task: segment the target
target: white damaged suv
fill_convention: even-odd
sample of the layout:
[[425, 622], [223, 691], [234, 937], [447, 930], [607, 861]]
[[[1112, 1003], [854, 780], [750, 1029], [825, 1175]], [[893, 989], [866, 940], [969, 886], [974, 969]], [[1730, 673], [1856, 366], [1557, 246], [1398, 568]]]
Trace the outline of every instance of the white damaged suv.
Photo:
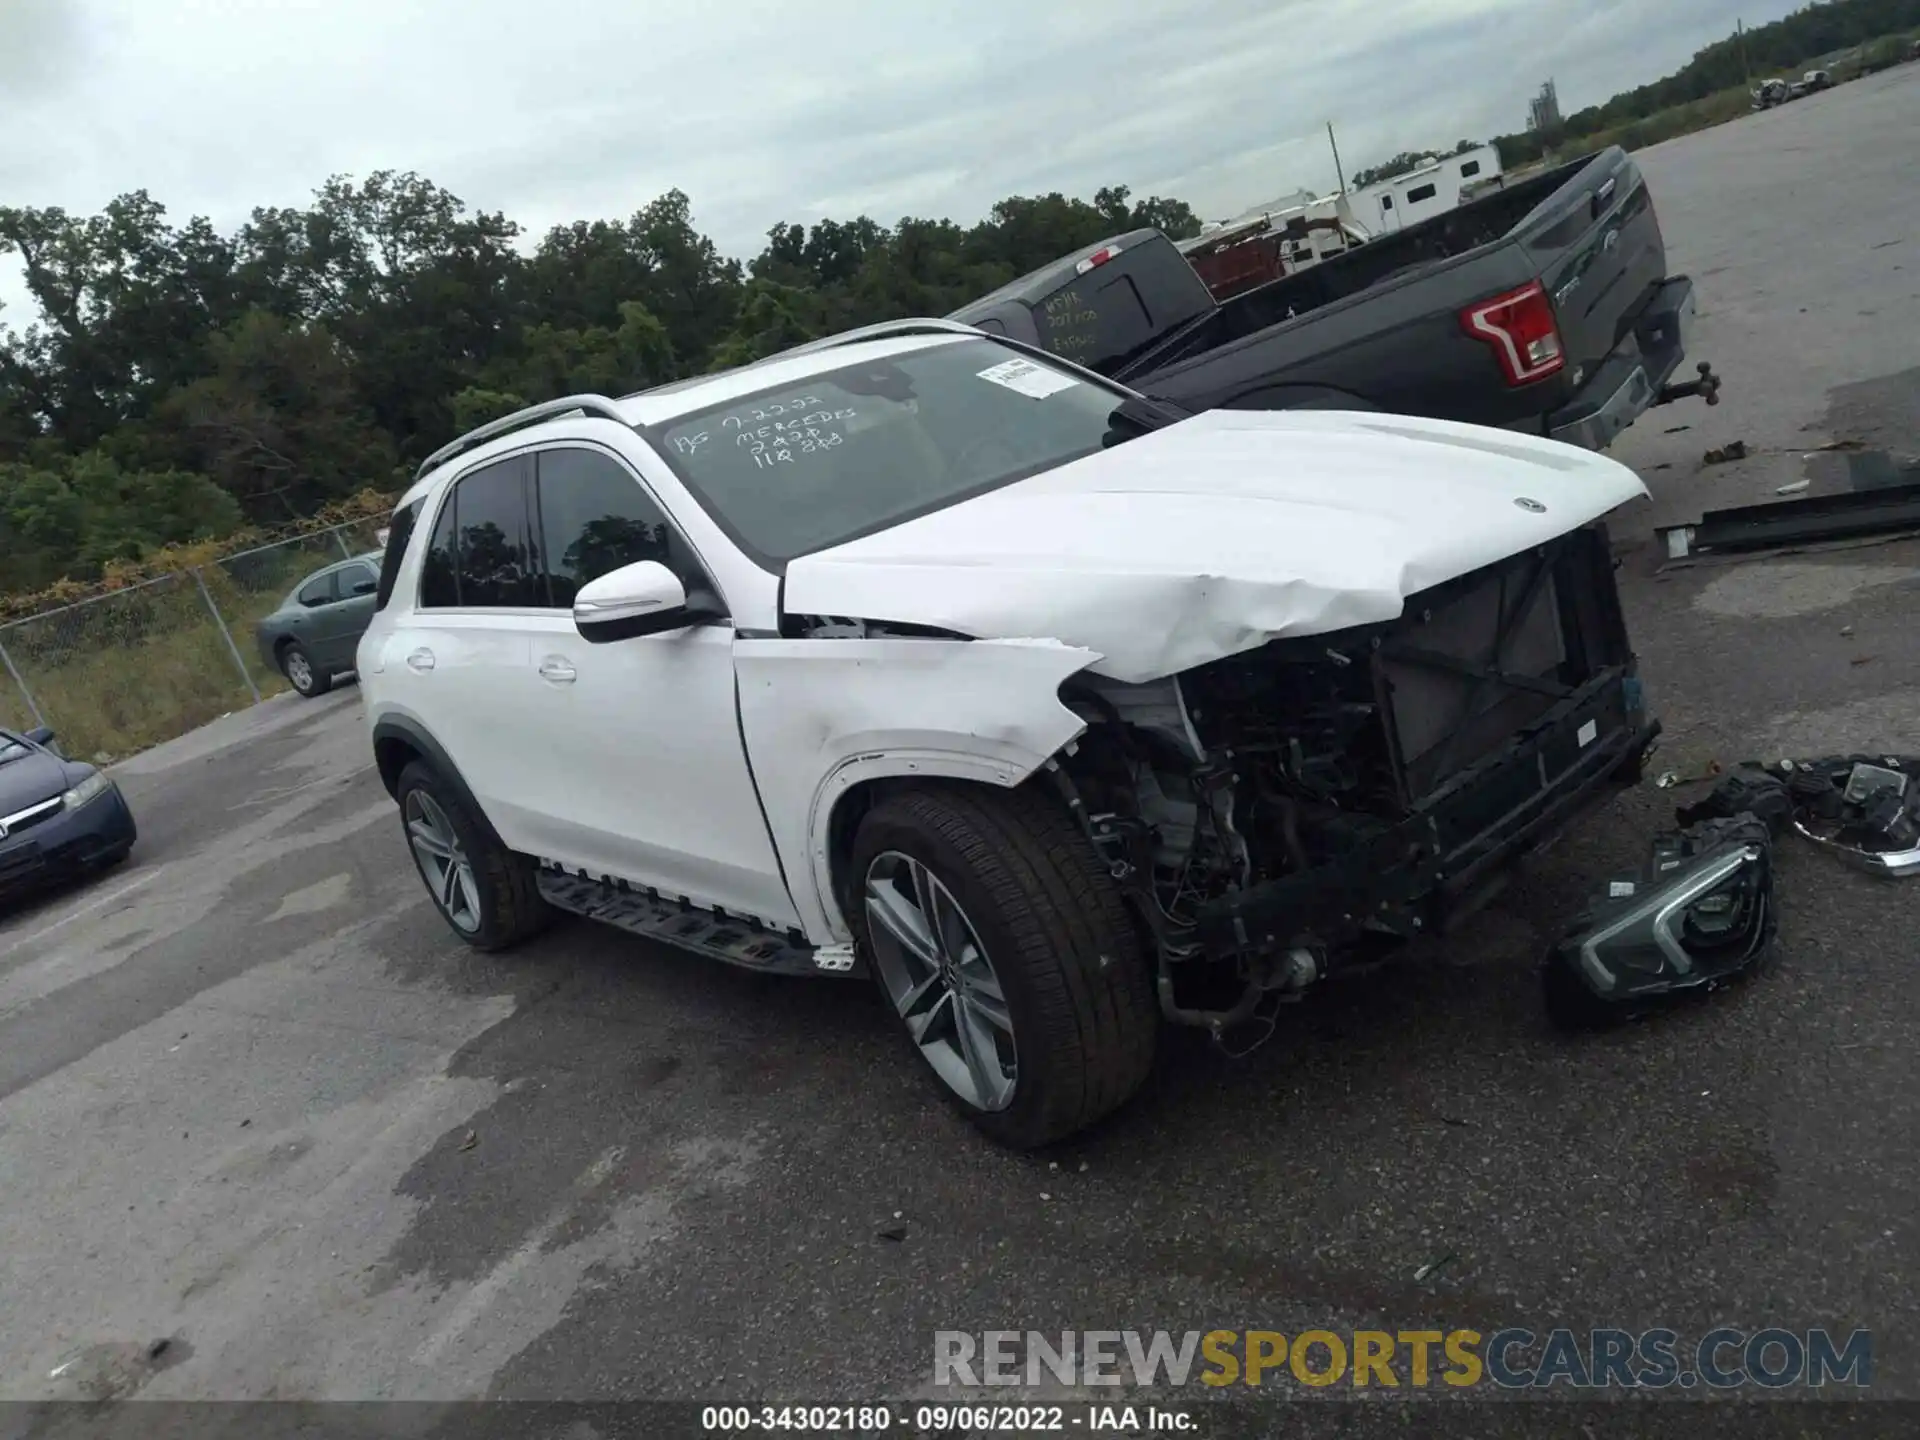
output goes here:
[[1515, 433], [1374, 414], [1174, 411], [1065, 362], [948, 321], [873, 326], [738, 369], [618, 399], [570, 396], [483, 427], [432, 456], [394, 514], [374, 619], [357, 652], [374, 751], [431, 899], [456, 932], [482, 949], [512, 945], [564, 910], [760, 971], [875, 978], [946, 1093], [992, 1137], [1025, 1148], [1063, 1137], [1122, 1104], [1146, 1076], [1162, 1022], [1231, 1033], [1331, 974], [1444, 923], [1483, 894], [1507, 861], [1636, 774], [1658, 728], [1645, 712], [1599, 517], [1645, 491], [1631, 471], [1599, 455]]

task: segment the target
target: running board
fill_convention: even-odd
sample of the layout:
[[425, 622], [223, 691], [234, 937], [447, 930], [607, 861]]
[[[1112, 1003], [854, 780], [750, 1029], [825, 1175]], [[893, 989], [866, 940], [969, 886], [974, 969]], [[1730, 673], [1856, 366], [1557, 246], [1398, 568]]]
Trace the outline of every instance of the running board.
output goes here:
[[765, 973], [792, 975], [849, 974], [855, 969], [840, 956], [812, 947], [797, 935], [771, 930], [756, 921], [730, 916], [716, 909], [701, 909], [686, 900], [670, 900], [652, 893], [543, 866], [536, 874], [541, 897], [556, 908], [728, 964]]

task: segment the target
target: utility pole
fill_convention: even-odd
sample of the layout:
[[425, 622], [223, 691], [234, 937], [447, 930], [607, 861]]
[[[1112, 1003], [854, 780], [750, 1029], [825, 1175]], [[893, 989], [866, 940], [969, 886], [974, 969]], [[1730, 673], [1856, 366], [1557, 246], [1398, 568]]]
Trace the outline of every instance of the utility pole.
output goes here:
[[1750, 65], [1745, 44], [1743, 20], [1736, 18], [1736, 33], [1746, 86], [1750, 89], [1752, 78]]
[[1328, 122], [1327, 131], [1336, 169], [1336, 174], [1339, 184], [1339, 191], [1343, 196], [1348, 192], [1335, 137], [1333, 124]]

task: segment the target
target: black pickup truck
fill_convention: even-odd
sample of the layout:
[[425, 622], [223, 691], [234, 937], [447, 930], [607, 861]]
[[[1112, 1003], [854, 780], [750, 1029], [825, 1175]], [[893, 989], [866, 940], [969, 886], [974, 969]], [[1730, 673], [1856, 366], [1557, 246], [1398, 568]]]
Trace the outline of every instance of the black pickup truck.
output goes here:
[[1617, 147], [1499, 189], [1411, 228], [1386, 234], [1303, 271], [1218, 303], [1172, 242], [1158, 230], [1139, 230], [1096, 244], [1020, 278], [947, 317], [1042, 348], [1186, 408], [1379, 410], [1516, 429], [1600, 450], [1650, 407], [1694, 395], [1716, 404], [1720, 381], [1704, 363], [1687, 383], [1675, 384], [1695, 303], [1692, 281], [1667, 274], [1663, 239], [1647, 184], [1634, 160]]

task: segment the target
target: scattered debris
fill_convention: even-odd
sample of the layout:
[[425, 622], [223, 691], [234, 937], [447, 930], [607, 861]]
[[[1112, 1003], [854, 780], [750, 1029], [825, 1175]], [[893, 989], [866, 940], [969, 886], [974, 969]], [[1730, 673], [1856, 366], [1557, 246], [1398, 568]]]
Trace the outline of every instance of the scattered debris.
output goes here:
[[1048, 1192], [1040, 1192], [1040, 1199], [1043, 1201], [1051, 1201], [1052, 1195]]
[[1683, 424], [1665, 429], [1663, 433], [1668, 434], [1675, 434], [1690, 430], [1690, 425]]
[[163, 1355], [170, 1347], [172, 1342], [170, 1337], [160, 1337], [151, 1342], [147, 1348], [147, 1355], [149, 1359], [156, 1359]]
[[1668, 789], [1683, 785], [1699, 783], [1713, 779], [1722, 773], [1723, 768], [1717, 759], [1710, 759], [1700, 771], [1691, 775], [1670, 769], [1661, 773], [1655, 781], [1657, 788]]
[[243, 1118], [239, 1123], [239, 1128], [248, 1128], [251, 1124], [251, 1119], [250, 1118]]
[[1853, 657], [1849, 662], [1851, 666], [1857, 667], [1870, 663], [1878, 657], [1872, 655]]
[[477, 1131], [469, 1130], [458, 1147], [460, 1151], [470, 1151], [478, 1145]]
[[1651, 469], [1655, 471], [1665, 471], [1673, 468], [1670, 463], [1665, 462], [1652, 466]]
[[1079, 1164], [1078, 1169], [1080, 1173], [1085, 1173], [1089, 1171], [1090, 1167], [1089, 1162], [1082, 1160]]
[[893, 1225], [882, 1228], [876, 1232], [876, 1238], [882, 1241], [892, 1243], [903, 1243], [907, 1235], [907, 1228], [903, 1225]]
[[1842, 637], [1851, 637], [1855, 632], [1855, 627], [1849, 624], [1842, 627], [1839, 633]]
[[1886, 876], [1920, 875], [1920, 786], [1909, 782], [1920, 769], [1920, 757], [1852, 754], [1807, 760], [1787, 758], [1772, 764], [1750, 762], [1737, 768], [1701, 802], [1677, 813], [1679, 819], [1724, 813], [1736, 806], [1764, 805], [1777, 830], [1787, 827], [1862, 869]]
[[1803, 478], [1776, 487], [1775, 494], [1786, 495], [1798, 493], [1808, 490], [1811, 485], [1811, 479]]
[[1736, 440], [1725, 446], [1707, 450], [1702, 458], [1705, 465], [1715, 465], [1733, 462], [1747, 458], [1748, 450], [1744, 440]]
[[1902, 483], [1785, 500], [1704, 513], [1697, 522], [1658, 528], [1669, 559], [1680, 559], [1697, 552], [1771, 550], [1863, 536], [1883, 536], [1920, 530], [1920, 483]]
[[1710, 820], [1725, 820], [1745, 814], [1761, 820], [1773, 835], [1782, 833], [1792, 818], [1794, 806], [1787, 784], [1778, 777], [1759, 767], [1741, 766], [1722, 778], [1709, 794], [1694, 804], [1678, 808], [1675, 813], [1676, 822], [1685, 828]]
[[1451, 1251], [1433, 1260], [1425, 1263], [1418, 1267], [1414, 1273], [1414, 1279], [1419, 1283], [1432, 1277], [1443, 1267], [1453, 1261], [1456, 1257]]

